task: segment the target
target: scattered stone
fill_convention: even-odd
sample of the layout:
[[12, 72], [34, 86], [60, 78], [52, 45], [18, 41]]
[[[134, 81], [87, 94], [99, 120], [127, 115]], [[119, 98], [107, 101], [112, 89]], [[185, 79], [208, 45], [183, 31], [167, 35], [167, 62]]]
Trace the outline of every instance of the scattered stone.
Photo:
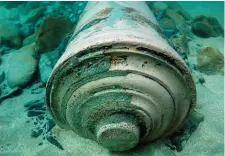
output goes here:
[[39, 101], [39, 102], [34, 103], [29, 105], [27, 109], [27, 110], [31, 110], [35, 109], [36, 110], [43, 107], [44, 106], [44, 102]]
[[223, 74], [224, 72], [224, 57], [223, 55], [218, 49], [210, 47], [207, 47], [198, 53], [197, 58], [197, 69], [201, 72], [208, 75]]
[[39, 115], [38, 118], [40, 120], [44, 120], [44, 115]]
[[8, 9], [2, 6], [0, 6], [0, 13], [1, 17], [0, 15], [0, 20], [11, 20], [12, 21], [13, 20], [18, 21], [20, 13], [19, 15], [19, 12], [17, 8]]
[[1, 83], [1, 92], [2, 90], [0, 98], [0, 103], [4, 100], [8, 98], [11, 98], [21, 94], [22, 93], [22, 89], [21, 89], [17, 87], [12, 89], [8, 87], [4, 87], [6, 86], [5, 81], [4, 82], [3, 86]]
[[205, 82], [205, 79], [202, 75], [199, 79], [199, 83], [202, 84], [206, 83]]
[[25, 3], [25, 1], [13, 1], [15, 2], [9, 1], [2, 1], [1, 0], [0, 5], [4, 6], [9, 9], [19, 7], [17, 6]]
[[43, 142], [42, 142], [38, 144], [39, 146], [43, 145]]
[[169, 42], [172, 46], [179, 54], [183, 59], [186, 59], [188, 54], [189, 54], [189, 48], [188, 43], [186, 38], [186, 34], [183, 32], [179, 32], [181, 33], [178, 33], [174, 35], [169, 38]]
[[25, 10], [28, 11], [33, 10], [39, 7], [41, 2], [39, 1], [27, 1], [27, 2], [25, 6]]
[[200, 83], [201, 84], [205, 82], [205, 80], [201, 73], [198, 71], [192, 71], [192, 73], [194, 80], [196, 84]]
[[36, 23], [37, 20], [43, 15], [44, 15], [45, 9], [45, 7], [40, 7], [38, 8], [33, 10], [29, 12], [29, 14], [25, 16], [21, 16], [21, 23], [25, 24], [30, 23]]
[[0, 47], [0, 55], [3, 55], [7, 53], [7, 51], [10, 51], [10, 48], [4, 45]]
[[61, 42], [66, 36], [68, 34], [73, 30], [74, 26], [74, 24], [66, 18], [63, 16], [48, 16], [37, 30], [36, 33], [36, 50], [40, 52], [40, 53], [52, 51], [56, 48], [58, 47]]
[[159, 21], [159, 24], [162, 29], [164, 33], [167, 37], [168, 38], [169, 38], [177, 32], [178, 32], [178, 28], [177, 30], [175, 23], [170, 19], [166, 17], [163, 18], [162, 17]]
[[168, 6], [166, 3], [162, 2], [154, 2], [151, 9], [153, 12], [157, 20], [160, 20], [164, 14], [165, 10], [169, 7]]
[[37, 103], [41, 100], [33, 100], [26, 102], [24, 105], [24, 107], [28, 107], [33, 104], [36, 103]]
[[34, 110], [30, 110], [29, 112], [28, 110], [27, 116], [30, 117], [41, 115], [45, 113], [44, 111]]
[[23, 47], [24, 46], [31, 44], [35, 42], [35, 34], [33, 34], [24, 39], [23, 43]]
[[[41, 83], [37, 83], [33, 85], [31, 89], [31, 94], [39, 94], [44, 91], [44, 87], [46, 86]], [[43, 98], [44, 100], [44, 97]]]
[[183, 9], [182, 6], [180, 6], [178, 2], [174, 1], [165, 1], [163, 2], [167, 4], [169, 9], [171, 9], [180, 15], [187, 21], [192, 20], [192, 18], [188, 13], [188, 12]]
[[[32, 35], [31, 34], [34, 30], [32, 24], [23, 24], [20, 30], [20, 34], [24, 37], [23, 38], [30, 36], [28, 35]], [[32, 41], [30, 44], [33, 43]]]
[[41, 129], [37, 131], [33, 131], [32, 129], [31, 133], [31, 137], [37, 138], [38, 137], [42, 134], [43, 130]]
[[203, 38], [214, 37], [220, 36], [224, 36], [224, 30], [222, 26], [219, 23], [217, 19], [213, 17], [209, 17], [202, 15], [201, 16], [197, 16], [192, 22], [192, 32], [196, 35]]
[[8, 65], [9, 63], [9, 68], [7, 74], [7, 80], [9, 87], [13, 88], [19, 86], [23, 86], [28, 83], [31, 79], [36, 70], [37, 66], [37, 54], [34, 49], [34, 44], [30, 44], [20, 49], [13, 54], [9, 60]]
[[35, 88], [37, 89], [32, 89], [31, 92], [31, 94], [39, 94], [44, 90], [41, 88]]
[[10, 10], [2, 6], [0, 6], [0, 13], [1, 15], [0, 20], [5, 19], [9, 19], [11, 15], [9, 14], [11, 14]]
[[159, 20], [159, 24], [161, 28], [162, 26], [162, 29], [176, 29], [176, 26], [174, 22], [172, 22], [174, 21], [166, 17], [162, 18]]
[[16, 48], [20, 48], [22, 44], [22, 40], [20, 34], [20, 30], [21, 26], [20, 25], [10, 21], [4, 21], [2, 22], [1, 20], [0, 25], [0, 43], [1, 45], [5, 45], [9, 47]]
[[175, 24], [177, 28], [184, 24], [185, 22], [185, 21], [184, 17], [174, 10], [172, 9], [167, 9], [165, 13], [165, 15], [171, 19]]
[[167, 4], [163, 2], [157, 1], [158, 2], [154, 2], [152, 6], [152, 10], [154, 11], [158, 11], [156, 12], [161, 11], [165, 11], [168, 7], [168, 5]]
[[5, 75], [4, 71], [0, 71], [0, 84], [4, 81], [5, 77]]

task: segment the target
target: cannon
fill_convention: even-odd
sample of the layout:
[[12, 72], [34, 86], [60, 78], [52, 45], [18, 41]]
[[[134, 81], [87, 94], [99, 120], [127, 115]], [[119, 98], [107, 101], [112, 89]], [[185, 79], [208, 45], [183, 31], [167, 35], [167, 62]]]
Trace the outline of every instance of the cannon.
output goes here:
[[191, 74], [187, 66], [180, 56], [170, 45], [161, 30], [155, 18], [145, 2], [116, 2], [89, 2], [81, 16], [64, 53], [58, 61], [53, 70], [47, 84], [46, 93], [46, 100], [47, 106], [53, 117], [57, 125], [64, 129], [68, 129], [73, 131], [82, 137], [93, 140], [112, 151], [125, 151], [133, 148], [139, 144], [146, 144], [170, 135], [180, 127], [193, 109], [196, 104], [196, 88]]

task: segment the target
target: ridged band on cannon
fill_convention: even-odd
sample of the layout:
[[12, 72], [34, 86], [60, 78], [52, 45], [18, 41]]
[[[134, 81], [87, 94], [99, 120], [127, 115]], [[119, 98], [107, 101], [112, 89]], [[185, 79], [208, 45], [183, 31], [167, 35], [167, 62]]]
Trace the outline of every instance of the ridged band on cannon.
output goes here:
[[[160, 33], [156, 29], [157, 25], [153, 22], [143, 24], [143, 20], [139, 22], [130, 17], [142, 16], [151, 21], [152, 15], [145, 17], [147, 13], [151, 14], [149, 10], [142, 13], [135, 11], [139, 7], [147, 8], [144, 3], [138, 2], [137, 7], [134, 2], [128, 10], [127, 3], [115, 2], [103, 2], [100, 7], [99, 2], [91, 2], [87, 7], [74, 33], [74, 37], [69, 44], [65, 53], [60, 59], [55, 67], [47, 84], [46, 99], [47, 104], [57, 124], [63, 128], [71, 129], [82, 137], [88, 138], [96, 141], [111, 150], [121, 151], [131, 149], [139, 143], [145, 143], [168, 135], [174, 132], [183, 122], [195, 104], [195, 87], [191, 75], [183, 61], [169, 45]], [[88, 13], [89, 8], [94, 5], [98, 13]], [[125, 6], [128, 11], [130, 16], [126, 16], [128, 12], [124, 12]], [[96, 22], [101, 16], [104, 16], [103, 20]], [[123, 21], [128, 23], [131, 25], [124, 25]], [[119, 19], [114, 18], [120, 14]], [[115, 25], [111, 25], [114, 21]]]

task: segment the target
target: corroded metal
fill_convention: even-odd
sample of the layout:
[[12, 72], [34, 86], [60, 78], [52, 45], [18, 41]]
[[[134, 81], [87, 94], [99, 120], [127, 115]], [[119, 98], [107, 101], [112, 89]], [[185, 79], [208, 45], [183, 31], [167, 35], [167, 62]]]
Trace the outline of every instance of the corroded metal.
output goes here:
[[69, 44], [65, 52], [55, 66], [47, 85], [46, 98], [47, 105], [55, 120], [58, 125], [63, 128], [72, 130], [83, 137], [94, 140], [110, 150], [119, 151], [129, 150], [138, 144], [147, 143], [172, 134], [175, 130], [181, 126], [196, 102], [196, 94], [195, 85], [191, 75], [187, 67], [184, 62], [173, 48], [168, 43], [164, 37], [153, 15], [144, 2], [89, 2], [86, 7], [80, 19]]

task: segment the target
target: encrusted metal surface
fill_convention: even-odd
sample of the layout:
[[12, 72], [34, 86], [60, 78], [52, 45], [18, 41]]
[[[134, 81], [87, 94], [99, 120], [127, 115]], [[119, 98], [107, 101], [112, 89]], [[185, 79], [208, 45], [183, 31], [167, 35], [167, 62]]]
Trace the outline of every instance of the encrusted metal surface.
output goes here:
[[[88, 138], [98, 142], [110, 150], [119, 151], [128, 150], [140, 143], [146, 143], [166, 136], [174, 132], [184, 121], [195, 104], [196, 100], [196, 94], [195, 85], [191, 75], [187, 67], [175, 50], [171, 48], [167, 41], [164, 37], [154, 17], [144, 2], [89, 2], [84, 12], [79, 21], [72, 38], [64, 54], [56, 64], [47, 85], [46, 98], [47, 105], [53, 116], [57, 124], [63, 128], [71, 129], [82, 137]], [[119, 132], [124, 135], [118, 137]]]

